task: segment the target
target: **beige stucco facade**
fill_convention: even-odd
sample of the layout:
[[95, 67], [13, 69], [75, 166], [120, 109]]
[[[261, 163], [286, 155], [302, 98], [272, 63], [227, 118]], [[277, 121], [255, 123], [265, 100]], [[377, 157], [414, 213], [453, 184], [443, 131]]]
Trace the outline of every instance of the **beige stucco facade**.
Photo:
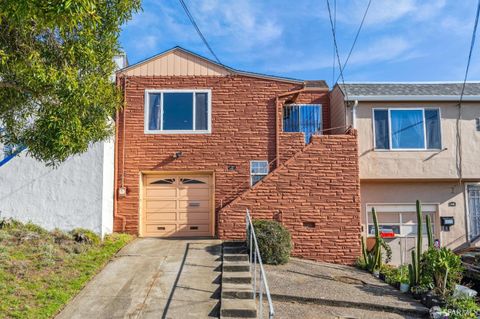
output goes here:
[[[407, 179], [451, 180], [460, 178], [460, 173], [457, 169], [457, 165], [460, 165], [460, 159], [456, 160], [457, 146], [461, 151], [462, 178], [468, 180], [480, 180], [480, 133], [476, 129], [475, 118], [480, 117], [480, 103], [463, 103], [461, 114], [457, 130], [457, 121], [459, 109], [455, 102], [390, 102], [386, 103], [372, 102], [359, 102], [357, 107], [355, 125], [358, 130], [359, 135], [360, 179]], [[442, 148], [440, 150], [410, 151], [375, 150], [373, 129], [372, 114], [374, 108], [440, 108]], [[457, 142], [457, 131], [461, 137], [460, 146]]]
[[[360, 176], [361, 182], [362, 222], [364, 234], [368, 234], [368, 212], [374, 207], [386, 214], [396, 211], [414, 210], [415, 200], [421, 200], [428, 210], [434, 210], [435, 222], [435, 238], [440, 240], [441, 245], [454, 249], [468, 243], [469, 219], [468, 196], [466, 192], [466, 184], [480, 184], [480, 132], [476, 127], [476, 118], [480, 118], [480, 102], [464, 102], [460, 111], [457, 101], [448, 101], [350, 101], [347, 106], [344, 96], [338, 86], [331, 92], [331, 127], [351, 126], [356, 128], [358, 132]], [[404, 151], [400, 150], [374, 150], [373, 108], [436, 108], [440, 110], [441, 148], [437, 150]], [[453, 217], [456, 223], [448, 231], [440, 226], [441, 216]], [[413, 240], [409, 245], [414, 245]]]
[[[436, 210], [434, 230], [435, 228], [435, 238], [440, 240], [441, 245], [454, 249], [466, 242], [467, 238], [466, 215], [464, 193], [465, 185], [454, 182], [393, 182], [389, 183], [383, 182], [361, 182], [361, 188], [362, 210], [361, 221], [365, 225], [367, 221], [367, 213], [372, 206], [381, 211], [381, 207], [390, 206], [410, 206], [413, 211], [416, 199], [421, 201], [423, 205], [433, 206]], [[452, 216], [455, 220], [455, 225], [451, 227], [449, 231], [441, 231], [440, 220], [442, 216], [448, 217]]]

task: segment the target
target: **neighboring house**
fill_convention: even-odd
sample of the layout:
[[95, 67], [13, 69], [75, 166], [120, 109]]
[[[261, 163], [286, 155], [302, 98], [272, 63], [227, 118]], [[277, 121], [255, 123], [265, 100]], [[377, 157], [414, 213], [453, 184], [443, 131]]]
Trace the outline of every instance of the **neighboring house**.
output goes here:
[[410, 251], [415, 245], [416, 226], [415, 203], [417, 199], [422, 201], [424, 214], [430, 214], [434, 223], [434, 233], [441, 245], [454, 249], [476, 242], [480, 235], [480, 83], [467, 83], [461, 108], [459, 102], [462, 83], [350, 83], [336, 85], [331, 94], [332, 127], [350, 125], [358, 131], [362, 211], [361, 217], [364, 234], [371, 236], [373, 231], [372, 218], [370, 212], [373, 207], [377, 210], [380, 225], [385, 235], [395, 236], [387, 240], [394, 249], [394, 263], [409, 262]]
[[[46, 167], [44, 163], [29, 157], [25, 148], [0, 145], [0, 218], [11, 217], [26, 222], [30, 221], [51, 230], [57, 228], [68, 230], [79, 227], [89, 229], [99, 234], [104, 235], [112, 232], [113, 224], [114, 170], [114, 140], [94, 143], [85, 153], [71, 157], [56, 168]], [[126, 60], [124, 56], [118, 56], [115, 60], [120, 68], [125, 66]]]
[[216, 236], [220, 238], [244, 238], [246, 208], [252, 209], [253, 218], [276, 219], [290, 230], [294, 244], [294, 255], [311, 259], [342, 263], [353, 263], [360, 253], [360, 213], [357, 145], [355, 131], [346, 132], [346, 127], [336, 135], [321, 135], [322, 131], [330, 134], [329, 90], [324, 81], [306, 81], [239, 71], [214, 62], [184, 49], [177, 47], [116, 72], [117, 80], [124, 90], [126, 105], [117, 118], [116, 191], [114, 230], [125, 231], [145, 237], [196, 236]]

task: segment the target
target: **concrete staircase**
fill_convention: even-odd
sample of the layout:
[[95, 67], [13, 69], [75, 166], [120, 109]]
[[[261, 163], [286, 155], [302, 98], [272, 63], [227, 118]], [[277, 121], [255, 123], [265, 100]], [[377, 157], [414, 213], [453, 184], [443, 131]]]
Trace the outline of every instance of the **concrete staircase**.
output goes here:
[[254, 299], [254, 295], [252, 283], [252, 276], [250, 272], [250, 266], [245, 242], [241, 241], [223, 242], [222, 284], [221, 289], [221, 301], [220, 318], [257, 318], [256, 304]]

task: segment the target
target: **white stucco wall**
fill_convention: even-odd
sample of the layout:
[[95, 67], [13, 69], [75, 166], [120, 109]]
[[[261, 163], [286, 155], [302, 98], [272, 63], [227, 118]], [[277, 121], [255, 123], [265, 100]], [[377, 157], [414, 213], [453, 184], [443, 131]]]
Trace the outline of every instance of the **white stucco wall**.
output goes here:
[[113, 142], [103, 142], [92, 145], [86, 153], [72, 157], [55, 169], [47, 167], [43, 164], [26, 155], [26, 150], [0, 168], [0, 217], [11, 217], [25, 222], [30, 221], [49, 229], [59, 228], [64, 230], [68, 230], [79, 227], [86, 228], [103, 235], [112, 231], [113, 219], [113, 195], [114, 147]]

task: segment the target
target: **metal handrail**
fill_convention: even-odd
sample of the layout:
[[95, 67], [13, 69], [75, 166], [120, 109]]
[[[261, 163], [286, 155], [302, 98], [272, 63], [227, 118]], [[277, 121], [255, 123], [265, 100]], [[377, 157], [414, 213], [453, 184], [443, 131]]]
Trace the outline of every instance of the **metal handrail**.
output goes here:
[[270, 319], [274, 317], [274, 309], [266, 276], [262, 261], [254, 228], [252, 222], [249, 209], [246, 209], [246, 231], [247, 247], [249, 251], [250, 269], [251, 273], [253, 269], [253, 293], [253, 299], [256, 300], [257, 292], [257, 262], [260, 268], [259, 277], [259, 294], [258, 292], [259, 300], [259, 317], [263, 319], [263, 289], [265, 289], [265, 293], [267, 297], [269, 310], [269, 317]]

